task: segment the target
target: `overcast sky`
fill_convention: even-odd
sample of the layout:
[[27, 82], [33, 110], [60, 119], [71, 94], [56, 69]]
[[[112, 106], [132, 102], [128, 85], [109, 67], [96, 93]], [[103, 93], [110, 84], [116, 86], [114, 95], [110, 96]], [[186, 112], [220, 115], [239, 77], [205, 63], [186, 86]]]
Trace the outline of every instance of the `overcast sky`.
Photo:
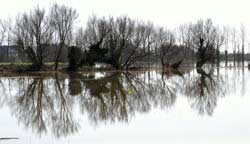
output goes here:
[[0, 17], [14, 17], [20, 12], [28, 11], [38, 4], [42, 7], [47, 8], [52, 4], [56, 2], [60, 4], [65, 4], [74, 8], [79, 12], [81, 23], [85, 24], [84, 23], [90, 14], [94, 13], [100, 16], [107, 15], [117, 16], [122, 15], [127, 15], [131, 17], [140, 19], [153, 21], [155, 24], [168, 27], [172, 27], [179, 24], [191, 21], [195, 21], [201, 18], [213, 18], [214, 23], [222, 25], [232, 25], [244, 23], [246, 25], [250, 25], [250, 19], [249, 0], [1, 0], [0, 9]]
[[[247, 32], [250, 25], [250, 10], [249, 8], [250, 4], [249, 0], [1, 0], [0, 9], [0, 18], [16, 17], [18, 13], [28, 11], [32, 9], [38, 5], [43, 8], [48, 9], [53, 3], [64, 4], [74, 8], [78, 11], [79, 15], [79, 19], [77, 25], [84, 27], [89, 16], [93, 14], [97, 14], [99, 16], [115, 16], [126, 15], [136, 19], [148, 21], [152, 21], [155, 25], [162, 26], [168, 28], [172, 28], [176, 27], [181, 24], [190, 22], [194, 22], [199, 19], [212, 18], [213, 22], [221, 26], [231, 26], [235, 27], [239, 29], [241, 24], [245, 25]], [[249, 40], [250, 34], [248, 31], [247, 36], [247, 48], [249, 45]]]

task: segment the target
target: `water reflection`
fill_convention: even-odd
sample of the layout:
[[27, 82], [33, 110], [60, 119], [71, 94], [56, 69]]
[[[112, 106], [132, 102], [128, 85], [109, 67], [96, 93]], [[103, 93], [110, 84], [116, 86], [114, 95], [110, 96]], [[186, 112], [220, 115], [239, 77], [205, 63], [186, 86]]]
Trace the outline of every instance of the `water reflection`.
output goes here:
[[0, 90], [3, 95], [0, 99], [0, 106], [8, 106], [11, 110], [12, 114], [16, 117], [21, 124], [41, 135], [51, 131], [57, 137], [64, 137], [78, 132], [81, 128], [81, 122], [75, 117], [80, 114], [75, 114], [76, 108], [81, 115], [87, 115], [89, 121], [95, 125], [102, 123], [127, 122], [133, 118], [137, 113], [146, 113], [155, 108], [165, 109], [167, 114], [167, 110], [175, 105], [178, 97], [185, 97], [189, 99], [191, 107], [201, 115], [206, 115], [211, 116], [214, 112], [219, 98], [224, 97], [228, 87], [230, 87], [228, 83], [228, 78], [211, 68], [205, 70], [199, 69], [195, 70], [169, 71], [135, 71], [128, 73], [117, 72], [103, 73], [81, 73], [57, 74], [46, 76], [41, 75], [33, 77], [2, 77], [0, 80]]
[[207, 114], [208, 115], [212, 115], [216, 106], [217, 106], [218, 97], [223, 96], [224, 96], [225, 91], [223, 83], [224, 80], [218, 75], [216, 78], [214, 75], [214, 69], [212, 69], [208, 72], [205, 72], [205, 71], [201, 69], [197, 69], [197, 76], [192, 78], [192, 79], [187, 82], [184, 89], [184, 95], [188, 97], [190, 99], [191, 103], [191, 107], [192, 107], [198, 111], [201, 115]]
[[44, 77], [34, 78], [20, 78], [22, 79], [16, 78], [10, 80], [12, 84], [10, 88], [13, 91], [17, 90], [13, 95], [9, 96], [8, 105], [9, 105], [13, 115], [15, 115], [19, 121], [24, 124], [27, 128], [31, 128], [39, 133], [39, 134], [46, 133], [48, 130], [53, 132], [56, 136], [65, 136], [71, 133], [77, 132], [79, 125], [75, 120], [72, 112], [73, 108], [73, 100], [66, 90], [66, 86], [65, 79], [62, 79], [57, 76], [56, 75], [53, 79]]

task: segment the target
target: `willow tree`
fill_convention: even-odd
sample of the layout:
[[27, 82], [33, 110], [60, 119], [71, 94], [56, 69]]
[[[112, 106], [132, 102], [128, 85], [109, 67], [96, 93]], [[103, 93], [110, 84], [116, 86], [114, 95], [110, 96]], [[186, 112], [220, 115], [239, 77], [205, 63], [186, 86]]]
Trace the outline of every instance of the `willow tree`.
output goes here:
[[116, 18], [118, 19], [110, 18], [109, 23], [110, 31], [108, 36], [105, 42], [105, 46], [108, 50], [107, 57], [107, 63], [112, 65], [114, 68], [119, 69], [128, 69], [134, 66], [138, 62], [144, 58], [150, 53], [147, 52], [151, 49], [153, 41], [152, 36], [153, 38], [153, 27], [151, 23], [145, 23], [133, 20], [127, 16], [124, 16], [120, 17]]
[[179, 66], [183, 61], [183, 50], [185, 50], [185, 48], [183, 46], [177, 45], [176, 41], [176, 37], [173, 32], [174, 31], [168, 30], [166, 30], [162, 28], [158, 28], [160, 29], [156, 30], [155, 41], [155, 47], [160, 60], [161, 64], [163, 68], [167, 68], [171, 67], [174, 68], [178, 68]]
[[88, 65], [92, 66], [96, 63], [94, 62], [105, 62], [106, 59], [105, 56], [107, 52], [107, 50], [108, 49], [104, 48], [104, 42], [106, 41], [107, 37], [110, 33], [109, 22], [107, 18], [103, 17], [100, 18], [95, 15], [93, 15], [88, 19], [86, 28], [83, 32], [82, 40], [80, 40], [84, 43], [79, 47], [82, 47], [83, 50], [85, 50], [84, 56], [81, 62], [81, 65]]
[[225, 33], [223, 31], [222, 32], [218, 26], [217, 28], [216, 39], [215, 40], [216, 52], [217, 66], [219, 66], [220, 60], [220, 48], [225, 42]]
[[59, 69], [58, 68], [58, 63], [59, 63], [63, 48], [69, 48], [69, 46], [72, 42], [73, 41], [72, 36], [74, 25], [78, 16], [78, 14], [75, 9], [62, 5], [54, 4], [50, 10], [51, 23], [52, 27], [54, 30], [54, 43], [56, 44], [57, 48], [56, 56], [55, 61], [55, 70]]
[[124, 50], [122, 54], [121, 60], [123, 68], [128, 69], [132, 67], [137, 63], [142, 60], [147, 56], [149, 56], [150, 53], [152, 49], [154, 41], [155, 41], [153, 36], [154, 32], [153, 25], [151, 22], [146, 23], [142, 22], [136, 22], [133, 34], [129, 40], [128, 43], [129, 43], [127, 47]]
[[44, 66], [44, 61], [47, 56], [48, 56], [48, 52], [47, 47], [50, 45], [53, 33], [52, 29], [51, 28], [48, 16], [46, 16], [45, 10], [38, 7], [37, 7], [33, 10], [32, 10], [28, 13], [24, 13], [19, 16], [16, 20], [16, 23], [13, 32], [14, 43], [18, 46], [18, 50], [26, 54], [28, 59], [32, 62], [32, 70], [41, 70]]
[[[194, 62], [194, 50], [192, 38], [193, 38], [192, 35], [192, 23], [186, 23], [188, 24], [183, 24], [178, 27], [177, 29], [177, 33], [176, 33], [178, 41], [177, 43], [179, 43], [179, 44], [184, 46], [185, 47], [184, 51], [184, 55], [183, 56], [187, 57], [185, 58], [191, 57], [192, 63], [193, 66]], [[190, 53], [191, 51], [191, 55]]]
[[208, 20], [200, 20], [195, 24], [192, 27], [192, 35], [194, 48], [197, 50], [197, 58], [196, 67], [202, 67], [204, 64], [212, 59], [215, 53], [216, 44], [217, 30], [213, 23], [211, 19], [206, 19]]

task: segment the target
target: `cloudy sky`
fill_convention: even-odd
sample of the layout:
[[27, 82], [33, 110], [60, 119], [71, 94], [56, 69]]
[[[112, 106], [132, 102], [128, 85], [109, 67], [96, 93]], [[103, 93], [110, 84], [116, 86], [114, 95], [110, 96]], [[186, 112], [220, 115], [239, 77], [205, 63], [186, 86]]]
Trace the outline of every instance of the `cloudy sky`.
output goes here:
[[[99, 16], [117, 16], [126, 15], [136, 19], [148, 21], [152, 21], [155, 25], [164, 27], [169, 28], [174, 28], [181, 24], [190, 22], [194, 22], [199, 19], [212, 18], [213, 22], [217, 25], [224, 26], [236, 27], [239, 31], [241, 24], [245, 25], [247, 31], [249, 31], [250, 21], [250, 8], [249, 10], [250, 0], [0, 0], [2, 2], [0, 5], [0, 18], [16, 17], [19, 13], [31, 10], [38, 5], [43, 8], [48, 9], [53, 3], [64, 4], [74, 8], [78, 11], [79, 15], [79, 19], [77, 23], [78, 26], [85, 26], [87, 20], [90, 15], [95, 14]], [[247, 42], [246, 40], [247, 48], [250, 44], [248, 39], [250, 36], [250, 32], [246, 34], [247, 38]]]
[[0, 15], [2, 18], [7, 17], [15, 17], [18, 13], [32, 9], [34, 6], [39, 5], [42, 7], [47, 8], [52, 4], [56, 2], [60, 4], [65, 4], [74, 8], [79, 12], [81, 22], [79, 22], [84, 24], [89, 15], [94, 13], [100, 16], [106, 15], [104, 16], [113, 15], [111, 16], [127, 15], [134, 18], [153, 21], [155, 24], [168, 27], [173, 27], [176, 25], [187, 22], [196, 20], [202, 18], [213, 18], [214, 23], [222, 25], [239, 25], [242, 23], [246, 25], [250, 25], [250, 19], [249, 0], [1, 0], [2, 2], [0, 6]]

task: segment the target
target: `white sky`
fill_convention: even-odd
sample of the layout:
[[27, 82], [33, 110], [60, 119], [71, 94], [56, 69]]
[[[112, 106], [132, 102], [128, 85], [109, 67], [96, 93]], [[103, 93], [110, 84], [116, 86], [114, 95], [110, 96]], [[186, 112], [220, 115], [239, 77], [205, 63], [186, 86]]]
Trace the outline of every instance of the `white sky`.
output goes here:
[[0, 18], [14, 17], [20, 12], [28, 11], [38, 5], [41, 7], [48, 8], [55, 2], [61, 4], [65, 4], [74, 8], [78, 11], [79, 15], [79, 20], [78, 25], [84, 26], [87, 19], [90, 15], [94, 13], [100, 16], [107, 16], [111, 15], [114, 16], [127, 15], [130, 17], [143, 20], [150, 20], [156, 25], [167, 27], [171, 28], [183, 23], [190, 22], [194, 22], [198, 19], [212, 18], [213, 22], [222, 26], [226, 25], [239, 27], [240, 24], [244, 24], [246, 27], [250, 26], [250, 10], [249, 8], [250, 4], [250, 0], [1, 0], [0, 9]]
[[1, 0], [0, 11], [0, 17], [16, 16], [18, 12], [28, 11], [37, 5], [47, 8], [53, 3], [56, 2], [60, 4], [65, 4], [74, 8], [76, 8], [80, 15], [80, 19], [84, 22], [92, 13], [102, 16], [103, 15], [112, 15], [116, 16], [123, 15], [127, 15], [131, 17], [146, 20], [150, 20], [157, 24], [164, 26], [172, 26], [186, 22], [194, 21], [200, 18], [212, 18], [215, 23], [225, 25], [241, 24], [250, 25], [250, 12], [249, 8], [250, 0]]

